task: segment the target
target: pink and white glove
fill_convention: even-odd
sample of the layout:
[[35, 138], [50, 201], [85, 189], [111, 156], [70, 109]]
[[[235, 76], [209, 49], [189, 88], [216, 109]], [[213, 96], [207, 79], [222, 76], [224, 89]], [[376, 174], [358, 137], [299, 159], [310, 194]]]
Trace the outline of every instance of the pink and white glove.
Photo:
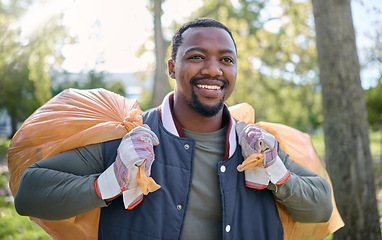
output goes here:
[[[239, 143], [242, 148], [242, 155], [246, 160], [238, 168], [239, 171], [245, 170], [245, 178], [247, 187], [258, 189], [263, 189], [267, 187], [270, 182], [277, 185], [284, 183], [289, 178], [290, 174], [281, 160], [278, 155], [278, 151], [279, 147], [275, 137], [263, 129], [253, 124], [248, 124], [244, 122], [238, 122], [236, 126], [236, 131], [238, 135]], [[255, 162], [260, 160], [260, 164]], [[250, 161], [254, 162], [248, 164]], [[250, 160], [252, 159], [258, 159], [256, 160]], [[246, 163], [247, 165], [242, 167]]]
[[106, 169], [98, 178], [95, 183], [98, 193], [102, 199], [110, 199], [115, 197], [122, 193], [124, 204], [126, 209], [132, 209], [140, 203], [143, 197], [143, 194], [139, 187], [137, 180], [138, 168], [143, 165], [147, 176], [150, 176], [151, 172], [151, 165], [155, 159], [153, 147], [158, 145], [159, 141], [155, 133], [151, 131], [150, 126], [144, 125], [135, 128], [124, 136], [118, 148], [115, 162]]

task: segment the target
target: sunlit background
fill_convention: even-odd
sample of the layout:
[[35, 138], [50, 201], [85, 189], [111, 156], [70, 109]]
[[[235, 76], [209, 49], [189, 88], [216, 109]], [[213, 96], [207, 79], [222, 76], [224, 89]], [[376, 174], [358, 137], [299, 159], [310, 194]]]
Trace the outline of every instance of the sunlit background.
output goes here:
[[[75, 1], [47, 0], [45, 1], [36, 1], [19, 22], [22, 28], [22, 36], [28, 36], [37, 28], [44, 24], [52, 15], [64, 13], [63, 23], [70, 29], [68, 33], [76, 39], [75, 43], [64, 45], [61, 52], [65, 58], [61, 69], [71, 72], [76, 72], [94, 70], [112, 72], [127, 72], [146, 71], [154, 67], [153, 17], [147, 6], [147, 1], [119, 0], [79, 0]], [[361, 64], [365, 57], [363, 52], [374, 45], [372, 38], [376, 21], [381, 21], [380, 0], [352, 0], [353, 20], [356, 32], [358, 50]], [[169, 27], [174, 21], [180, 24], [189, 19], [191, 13], [203, 5], [203, 0], [168, 0], [163, 3], [162, 27]], [[376, 85], [376, 77], [379, 73], [371, 67], [364, 66], [362, 73], [362, 85], [366, 88]], [[277, 0], [272, 0], [266, 9], [262, 10], [265, 18], [279, 17], [281, 11]], [[271, 21], [263, 26], [271, 32], [278, 28], [279, 21]], [[143, 45], [148, 51], [137, 57], [137, 52]], [[165, 36], [169, 41], [173, 32], [167, 31]]]
[[[256, 108], [256, 119], [285, 123], [304, 131], [311, 132], [321, 128], [322, 120], [319, 74], [315, 42], [315, 29], [311, 3], [307, 0], [284, 1], [278, 0], [241, 1], [237, 0], [171, 0], [161, 1], [147, 0], [143, 1], [123, 0], [2, 0], [0, 6], [4, 12], [0, 21], [3, 38], [1, 38], [3, 61], [1, 67], [9, 70], [0, 72], [0, 83], [3, 88], [0, 113], [0, 122], [13, 122], [5, 124], [12, 135], [27, 116], [52, 97], [67, 88], [76, 88], [85, 89], [102, 87], [130, 98], [136, 98], [143, 109], [159, 105], [163, 96], [173, 87], [174, 81], [168, 78], [165, 65], [159, 66], [169, 58], [169, 43], [174, 32], [182, 23], [198, 16], [206, 16], [216, 18], [231, 28], [238, 47], [238, 76], [235, 91], [227, 103], [236, 104], [245, 101]], [[361, 68], [361, 82], [364, 89], [374, 88], [377, 84], [382, 72], [380, 45], [382, 33], [382, 9], [377, 0], [351, 0], [357, 47]], [[159, 43], [154, 40], [154, 16], [161, 16], [161, 33], [163, 42]], [[161, 4], [161, 12], [154, 11], [154, 2]], [[161, 54], [154, 52], [159, 49]], [[161, 58], [158, 63], [156, 57]]]
[[[38, 2], [31, 7], [25, 15], [19, 22], [22, 27], [24, 36], [27, 36], [52, 16], [61, 12], [64, 13], [63, 23], [68, 27], [70, 35], [76, 38], [76, 43], [66, 45], [62, 48], [62, 52], [65, 58], [62, 68], [70, 72], [77, 72], [95, 69], [100, 71], [117, 72], [132, 72], [145, 70], [153, 66], [154, 60], [153, 52], [154, 44], [151, 37], [153, 36], [153, 17], [148, 8], [147, 1], [119, 0], [83, 0], [71, 1], [49, 0], [51, 1]], [[169, 26], [175, 21], [180, 23], [185, 21], [189, 17], [191, 12], [201, 6], [202, 0], [168, 0], [163, 3], [163, 13], [162, 22], [163, 26]], [[147, 52], [137, 58], [137, 50], [143, 46], [152, 52]], [[172, 33], [168, 32], [165, 37], [170, 38]]]

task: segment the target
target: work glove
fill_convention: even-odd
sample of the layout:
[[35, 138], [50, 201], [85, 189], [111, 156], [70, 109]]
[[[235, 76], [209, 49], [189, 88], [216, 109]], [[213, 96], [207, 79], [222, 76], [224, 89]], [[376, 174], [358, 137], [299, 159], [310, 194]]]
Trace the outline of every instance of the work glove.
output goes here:
[[122, 193], [124, 204], [126, 209], [131, 209], [138, 205], [142, 200], [143, 196], [160, 188], [150, 176], [151, 172], [151, 166], [155, 159], [153, 147], [158, 145], [159, 141], [156, 135], [146, 124], [135, 128], [125, 135], [120, 144], [117, 151], [117, 156], [114, 163], [107, 168], [98, 178], [95, 183], [98, 195], [103, 199], [112, 199]]
[[245, 183], [247, 187], [258, 189], [263, 189], [267, 187], [270, 181], [277, 186], [283, 183], [289, 178], [290, 174], [281, 160], [278, 155], [279, 146], [274, 136], [267, 132], [263, 129], [253, 124], [248, 124], [244, 122], [238, 122], [236, 126], [236, 131], [238, 135], [239, 143], [242, 149], [242, 154], [245, 159], [242, 164], [237, 167], [238, 171], [245, 171]]

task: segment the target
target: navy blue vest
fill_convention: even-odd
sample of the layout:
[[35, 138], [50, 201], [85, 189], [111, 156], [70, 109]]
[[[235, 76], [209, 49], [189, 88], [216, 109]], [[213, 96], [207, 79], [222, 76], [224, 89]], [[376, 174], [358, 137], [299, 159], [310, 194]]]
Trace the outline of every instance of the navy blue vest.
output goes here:
[[[186, 212], [189, 192], [190, 192], [193, 168], [194, 148], [195, 144], [194, 140], [175, 136], [168, 132], [161, 123], [159, 116], [158, 108], [144, 114], [144, 120], [158, 136], [160, 144], [154, 148], [155, 154], [155, 160], [152, 167], [151, 175], [162, 188], [144, 197], [142, 202], [132, 210], [126, 210], [123, 204], [122, 197], [113, 200], [110, 205], [101, 209], [99, 229], [99, 239], [107, 240], [132, 239], [180, 239]], [[243, 160], [239, 144], [232, 158], [218, 162], [217, 170], [219, 177], [223, 211], [222, 227], [223, 239], [253, 239], [274, 240], [283, 239], [283, 229], [273, 197], [272, 191], [266, 190], [256, 190], [245, 187], [244, 173], [238, 172], [236, 168]], [[105, 169], [114, 162], [120, 139], [103, 143], [103, 153]], [[218, 170], [223, 164], [227, 170], [223, 173]]]

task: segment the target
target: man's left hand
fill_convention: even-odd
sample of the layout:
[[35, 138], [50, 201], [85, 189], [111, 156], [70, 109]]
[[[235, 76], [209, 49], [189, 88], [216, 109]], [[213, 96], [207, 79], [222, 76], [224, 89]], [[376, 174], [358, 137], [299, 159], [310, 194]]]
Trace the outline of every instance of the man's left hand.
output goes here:
[[[277, 154], [279, 147], [278, 143], [274, 136], [263, 129], [253, 124], [247, 124], [243, 122], [238, 122], [236, 126], [236, 130], [242, 150], [243, 157], [247, 160], [242, 163], [248, 165], [241, 169], [245, 170], [246, 184], [249, 187], [259, 189], [263, 189], [267, 187], [270, 181], [277, 185], [284, 183], [288, 179], [290, 174]], [[247, 161], [255, 158], [261, 161], [260, 163], [253, 161], [256, 166], [252, 167], [248, 164]]]

